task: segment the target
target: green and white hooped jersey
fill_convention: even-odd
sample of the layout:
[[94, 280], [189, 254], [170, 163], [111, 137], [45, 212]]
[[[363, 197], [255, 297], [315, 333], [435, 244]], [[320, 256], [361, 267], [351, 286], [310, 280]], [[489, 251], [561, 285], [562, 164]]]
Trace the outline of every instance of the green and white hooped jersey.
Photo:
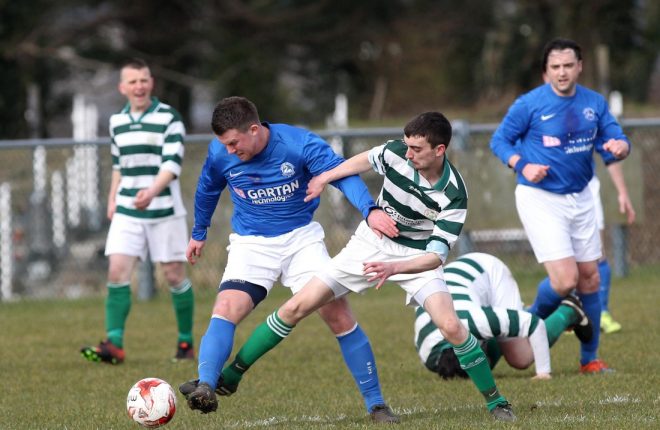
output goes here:
[[446, 261], [449, 250], [456, 241], [465, 221], [467, 210], [468, 193], [463, 180], [458, 171], [445, 156], [442, 177], [433, 185], [418, 173], [405, 156], [407, 147], [402, 140], [392, 140], [369, 151], [369, 160], [374, 170], [385, 178], [377, 203], [394, 220], [399, 231], [399, 236], [391, 239], [404, 246], [436, 253], [441, 257], [442, 261]]
[[[125, 215], [144, 222], [153, 222], [174, 216], [184, 216], [186, 212], [181, 197], [180, 187], [178, 179], [184, 154], [183, 140], [185, 135], [185, 128], [178, 112], [170, 106], [153, 97], [149, 108], [137, 118], [132, 115], [128, 104], [118, 113], [111, 116], [110, 121], [111, 149], [113, 168], [121, 172], [121, 180], [116, 198], [116, 213]], [[147, 188], [152, 184], [161, 169], [172, 172], [176, 177], [150, 204], [145, 210], [137, 210], [133, 203], [135, 196], [139, 190]]]
[[[518, 309], [490, 306], [486, 303], [478, 304], [477, 291], [483, 287], [475, 284], [490, 279], [496, 279], [496, 276], [474, 276], [475, 271], [480, 273], [497, 265], [482, 267], [475, 263], [468, 254], [444, 266], [445, 279], [449, 290], [452, 296], [457, 315], [465, 327], [480, 341], [485, 341], [495, 337], [502, 338], [511, 338], [515, 337], [526, 338], [532, 336], [539, 325], [540, 319], [536, 316], [522, 309]], [[441, 333], [431, 320], [430, 315], [421, 307], [415, 307], [414, 342], [420, 358], [426, 367], [432, 370], [437, 358], [441, 351], [450, 346]], [[469, 265], [473, 270], [466, 270], [464, 265]], [[547, 350], [547, 337], [545, 343]]]

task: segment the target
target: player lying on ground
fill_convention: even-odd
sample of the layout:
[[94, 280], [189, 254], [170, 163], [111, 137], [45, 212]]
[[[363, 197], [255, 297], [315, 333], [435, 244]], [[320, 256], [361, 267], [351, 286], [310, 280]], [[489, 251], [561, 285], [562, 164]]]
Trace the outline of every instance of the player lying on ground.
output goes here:
[[[535, 362], [536, 372], [534, 379], [549, 379], [551, 370], [549, 349], [566, 329], [572, 329], [581, 341], [588, 341], [592, 335], [593, 329], [577, 297], [568, 296], [553, 314], [544, 320], [524, 310], [518, 286], [507, 266], [495, 256], [483, 253], [467, 253], [444, 267], [445, 278], [458, 316], [467, 329], [481, 342], [493, 368], [502, 355], [511, 366], [518, 369], [525, 369]], [[426, 311], [418, 306], [415, 310], [414, 337], [415, 345], [421, 360], [428, 369], [447, 379], [455, 376], [466, 377], [451, 347], [434, 324]]]

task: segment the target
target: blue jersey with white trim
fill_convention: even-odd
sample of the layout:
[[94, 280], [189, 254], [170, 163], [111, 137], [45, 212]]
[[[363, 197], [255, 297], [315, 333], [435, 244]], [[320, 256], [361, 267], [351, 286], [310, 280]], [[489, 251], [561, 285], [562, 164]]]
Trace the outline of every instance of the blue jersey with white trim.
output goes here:
[[519, 97], [511, 107], [491, 139], [490, 146], [493, 152], [507, 165], [511, 156], [518, 153], [526, 162], [550, 166], [547, 176], [537, 184], [527, 181], [519, 171], [517, 175], [517, 183], [547, 190], [554, 193], [565, 194], [579, 192], [586, 186], [594, 173], [592, 155], [595, 149], [607, 164], [617, 161], [612, 154], [602, 148], [609, 139], [622, 139], [630, 143], [620, 126], [610, 112], [606, 101], [600, 94], [577, 84], [575, 95], [568, 97], [562, 97], [555, 94], [550, 85], [545, 84]]
[[[344, 159], [335, 153], [323, 139], [311, 131], [289, 125], [263, 123], [270, 131], [268, 143], [261, 152], [248, 161], [242, 161], [235, 155], [228, 153], [226, 148], [217, 138], [210, 141], [207, 157], [199, 178], [195, 198], [195, 221], [192, 232], [193, 240], [204, 240], [220, 195], [225, 188], [229, 189], [234, 208], [231, 224], [234, 231], [241, 235], [254, 235], [272, 237], [287, 233], [310, 223], [320, 202], [319, 198], [304, 203], [307, 186], [311, 178], [342, 163]], [[370, 210], [377, 207], [366, 186], [359, 176], [350, 176], [331, 183], [343, 192], [346, 197], [366, 218]]]

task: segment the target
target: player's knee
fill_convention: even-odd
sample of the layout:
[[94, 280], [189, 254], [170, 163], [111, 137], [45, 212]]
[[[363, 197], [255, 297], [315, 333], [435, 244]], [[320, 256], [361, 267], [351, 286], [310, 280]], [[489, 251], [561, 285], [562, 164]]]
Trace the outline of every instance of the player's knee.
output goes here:
[[578, 284], [577, 289], [579, 292], [587, 294], [592, 293], [599, 291], [600, 285], [600, 276], [597, 270], [585, 274], [581, 274]]
[[167, 263], [163, 263], [161, 264], [163, 272], [163, 275], [167, 283], [171, 287], [175, 287], [182, 284], [185, 278], [185, 267], [182, 262], [171, 262]]
[[266, 288], [260, 286], [246, 281], [238, 280], [230, 280], [222, 282], [213, 309], [213, 314], [223, 317], [237, 324], [254, 309], [254, 307], [266, 297], [267, 293]]
[[345, 333], [355, 327], [356, 321], [351, 311], [348, 301], [344, 298], [340, 298], [325, 305], [318, 309], [318, 313], [334, 334], [337, 335]]
[[291, 297], [285, 304], [280, 307], [279, 312], [279, 316], [287, 323], [295, 325], [307, 315], [302, 303], [298, 300], [296, 300], [296, 296]]
[[446, 340], [455, 345], [465, 342], [467, 338], [467, 332], [463, 325], [459, 322], [461, 321], [457, 318], [444, 318], [440, 327], [439, 328]]

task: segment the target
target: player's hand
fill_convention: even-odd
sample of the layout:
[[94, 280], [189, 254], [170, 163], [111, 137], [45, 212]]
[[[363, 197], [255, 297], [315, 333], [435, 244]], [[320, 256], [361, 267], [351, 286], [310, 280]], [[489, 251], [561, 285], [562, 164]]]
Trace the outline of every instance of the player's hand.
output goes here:
[[619, 211], [621, 214], [626, 215], [626, 220], [629, 225], [635, 222], [636, 217], [636, 213], [633, 207], [629, 197], [627, 194], [618, 194]]
[[116, 202], [113, 198], [112, 200], [108, 200], [107, 209], [106, 215], [108, 220], [112, 220], [113, 216], [116, 211]]
[[327, 184], [325, 180], [325, 176], [322, 174], [314, 177], [309, 181], [308, 186], [306, 192], [306, 197], [304, 198], [304, 202], [308, 202], [320, 196], [324, 189]]
[[381, 239], [383, 234], [391, 238], [399, 236], [399, 231], [396, 227], [396, 222], [386, 214], [384, 210], [380, 209], [371, 210], [367, 218], [367, 224], [376, 235]]
[[363, 275], [368, 277], [368, 282], [374, 282], [379, 281], [375, 287], [378, 291], [388, 278], [396, 273], [395, 264], [391, 262], [363, 262]]
[[199, 241], [194, 239], [190, 239], [188, 246], [186, 250], [186, 257], [189, 263], [192, 265], [196, 264], [198, 258], [201, 258], [202, 254], [202, 250], [205, 244], [205, 241]]
[[547, 175], [550, 166], [530, 163], [525, 166], [522, 171], [522, 175], [530, 182], [537, 183], [543, 180]]
[[547, 373], [540, 373], [530, 379], [535, 380], [537, 381], [540, 380], [548, 380], [552, 379], [552, 378], [551, 374]]
[[135, 207], [139, 210], [143, 210], [147, 208], [151, 202], [154, 196], [150, 189], [141, 189], [136, 195], [134, 202]]
[[629, 146], [627, 142], [623, 140], [610, 139], [603, 145], [603, 149], [604, 149], [611, 153], [615, 158], [620, 159], [626, 158], [629, 152]]

